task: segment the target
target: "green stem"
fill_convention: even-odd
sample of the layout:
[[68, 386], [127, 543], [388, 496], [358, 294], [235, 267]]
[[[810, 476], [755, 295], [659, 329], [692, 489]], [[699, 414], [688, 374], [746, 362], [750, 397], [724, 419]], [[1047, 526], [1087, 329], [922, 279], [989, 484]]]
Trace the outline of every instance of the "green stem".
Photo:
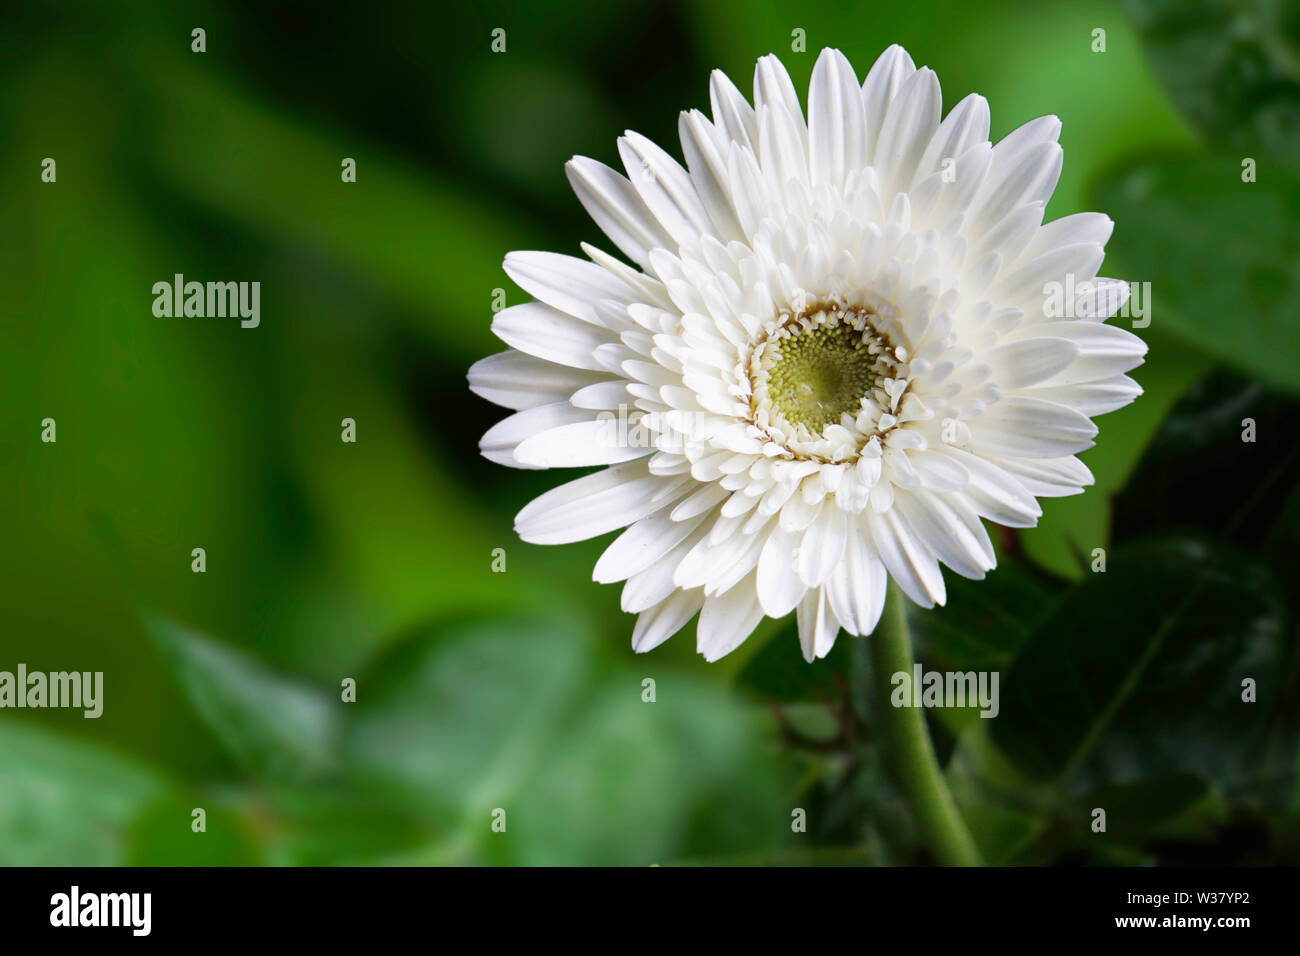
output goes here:
[[[969, 866], [982, 864], [978, 850], [956, 807], [936, 757], [921, 707], [892, 707], [890, 700], [895, 688], [892, 679], [894, 674], [902, 672], [912, 682], [914, 659], [903, 596], [891, 581], [884, 613], [876, 630], [868, 637], [884, 735], [900, 783], [923, 835], [934, 856], [941, 864]], [[912, 686], [912, 704], [918, 704], [921, 687]]]

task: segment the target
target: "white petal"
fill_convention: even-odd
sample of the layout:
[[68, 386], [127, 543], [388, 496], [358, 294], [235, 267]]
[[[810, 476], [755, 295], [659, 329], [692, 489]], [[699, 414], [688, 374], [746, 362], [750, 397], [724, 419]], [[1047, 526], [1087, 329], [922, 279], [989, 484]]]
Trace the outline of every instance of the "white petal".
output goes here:
[[677, 591], [661, 603], [639, 615], [632, 636], [632, 645], [635, 653], [645, 653], [657, 647], [683, 627], [699, 611], [704, 599], [702, 591]]
[[937, 225], [946, 224], [951, 218], [964, 213], [982, 189], [992, 162], [992, 148], [987, 144], [978, 144], [957, 157], [950, 177], [945, 177], [942, 171], [931, 174], [913, 194], [914, 206], [918, 220]]
[[[594, 325], [605, 327], [602, 315], [597, 312], [596, 304], [605, 298], [632, 302], [632, 289], [607, 270], [593, 263], [570, 256], [546, 252], [520, 251], [506, 255], [503, 268], [513, 281], [536, 299]], [[630, 324], [630, 320], [615, 330]]]
[[972, 204], [966, 234], [977, 239], [1018, 207], [1037, 201], [1045, 205], [1052, 196], [1062, 168], [1064, 153], [1058, 144], [1051, 142], [1038, 144], [1017, 157], [1014, 163], [998, 164], [1006, 158], [998, 152], [1002, 145], [993, 148], [992, 165], [979, 195]]
[[707, 538], [702, 540], [686, 555], [678, 566], [674, 575], [674, 581], [677, 586], [685, 588], [704, 587], [708, 591], [716, 578], [725, 574], [752, 551], [752, 560], [757, 563], [758, 549], [754, 536], [740, 533], [732, 533], [715, 537], [720, 530], [729, 526], [723, 521], [717, 521]]
[[[504, 407], [519, 410], [565, 400], [580, 390], [596, 385], [603, 378], [600, 373], [585, 371], [551, 363], [516, 350], [511, 349], [482, 358], [470, 368], [468, 376], [471, 390], [487, 400]], [[606, 385], [622, 388], [622, 383], [607, 382]]]
[[625, 255], [644, 267], [649, 265], [649, 252], [656, 248], [673, 246], [671, 239], [651, 214], [627, 179], [602, 163], [585, 157], [574, 157], [565, 167], [570, 184], [585, 209], [595, 222]]
[[598, 372], [606, 371], [595, 355], [597, 347], [615, 344], [613, 334], [539, 302], [531, 302], [506, 308], [497, 314], [492, 323], [492, 332], [507, 344], [534, 357], [574, 368]]
[[868, 536], [854, 523], [850, 527], [843, 560], [837, 567], [826, 588], [826, 595], [834, 614], [849, 634], [866, 636], [874, 630], [884, 606], [888, 580], [885, 568], [870, 543]]
[[800, 536], [782, 530], [778, 527], [769, 534], [760, 554], [757, 570], [756, 583], [758, 598], [768, 616], [775, 618], [783, 617], [790, 612], [804, 595], [806, 589], [795, 570], [795, 552]]
[[1025, 262], [1058, 247], [1082, 243], [1092, 243], [1104, 246], [1112, 234], [1114, 223], [1107, 215], [1094, 212], [1085, 212], [1071, 215], [1043, 224], [1037, 231], [1022, 255]]
[[1148, 347], [1141, 338], [1122, 328], [1098, 322], [1076, 320], [1038, 324], [1032, 329], [1034, 333], [1067, 339], [1075, 344], [1079, 356], [1063, 370], [1046, 381], [1047, 385], [1057, 386], [1114, 378], [1140, 365]]
[[661, 511], [632, 524], [606, 549], [593, 570], [593, 579], [600, 583], [611, 583], [626, 579], [644, 570], [665, 556], [690, 535], [703, 522], [703, 517], [685, 522], [673, 522], [666, 512]]
[[1040, 497], [1059, 497], [1077, 494], [1085, 487], [1094, 484], [1094, 478], [1087, 466], [1072, 455], [1063, 458], [1053, 459], [991, 458], [990, 462], [1010, 474], [1033, 495]]
[[497, 463], [518, 468], [542, 468], [550, 466], [517, 458], [516, 453], [518, 447], [532, 436], [590, 418], [590, 413], [573, 407], [566, 402], [558, 402], [531, 408], [507, 417], [488, 430], [479, 441], [480, 449], [484, 457]]
[[1015, 528], [1035, 526], [1042, 512], [1036, 500], [1017, 479], [991, 460], [956, 449], [950, 449], [949, 454], [953, 455], [968, 471], [971, 478], [963, 492], [969, 497], [981, 516], [1006, 526]]
[[808, 116], [810, 161], [813, 184], [826, 182], [842, 190], [847, 174], [865, 166], [865, 112], [859, 85], [851, 64], [841, 52], [827, 48], [820, 54], [813, 71], [809, 92]]
[[757, 232], [765, 216], [770, 215], [770, 209], [777, 203], [763, 178], [755, 153], [733, 144], [728, 154], [728, 175], [731, 186], [731, 197], [738, 218], [746, 233], [751, 235]]
[[1043, 336], [1019, 339], [991, 350], [982, 357], [993, 369], [993, 380], [1006, 389], [1022, 388], [1043, 382], [1069, 366], [1080, 352], [1078, 346], [1064, 338]]
[[910, 528], [929, 550], [949, 567], [968, 578], [982, 579], [996, 564], [992, 543], [978, 516], [961, 495], [940, 496], [921, 489], [911, 493], [898, 495], [896, 504]]
[[[663, 601], [675, 591], [681, 590], [674, 583], [675, 570], [687, 553], [703, 538], [707, 525], [702, 523], [681, 542], [672, 548], [666, 555], [643, 570], [631, 575], [626, 582], [621, 595], [621, 608], [630, 613], [639, 613]], [[696, 589], [703, 595], [704, 589]]]
[[605, 469], [563, 484], [541, 495], [521, 510], [515, 519], [515, 529], [523, 540], [538, 544], [571, 543], [600, 535], [635, 522], [672, 504], [688, 486], [689, 479], [667, 478], [648, 474], [644, 460]]
[[760, 165], [765, 179], [772, 194], [789, 198], [790, 188], [808, 184], [809, 179], [806, 149], [806, 134], [801, 113], [797, 118], [778, 106], [768, 105], [761, 106], [758, 111], [760, 148], [759, 153]]
[[1062, 295], [1071, 283], [1088, 283], [1094, 279], [1104, 257], [1104, 250], [1098, 245], [1085, 243], [1057, 248], [1037, 258], [999, 280], [993, 291], [993, 296], [1006, 304], [1022, 308], [1028, 316], [1038, 319], [1062, 319], [1060, 314], [1050, 314], [1059, 296], [1053, 290], [1059, 288]]
[[[620, 426], [615, 417], [606, 413], [607, 417], [567, 424], [541, 431], [523, 440], [515, 450], [515, 459], [526, 466], [537, 468], [586, 467], [624, 462], [648, 455], [653, 449], [647, 445], [634, 442], [635, 429]], [[590, 411], [574, 409], [586, 418], [590, 418]]]
[[991, 454], [1036, 458], [1055, 457], [1074, 454], [1092, 447], [1098, 429], [1091, 420], [1073, 409], [1054, 403], [1011, 394], [1002, 399], [969, 423], [976, 447]]
[[629, 180], [647, 208], [679, 246], [709, 231], [708, 217], [696, 194], [689, 175], [662, 149], [640, 134], [630, 131], [618, 141], [619, 152], [629, 176]]
[[727, 174], [727, 152], [719, 148], [707, 127], [708, 121], [698, 111], [682, 112], [679, 122], [679, 134], [691, 179], [712, 224], [717, 237], [724, 241], [742, 239], [744, 235], [732, 204]]
[[757, 150], [757, 122], [754, 109], [727, 76], [716, 69], [710, 76], [710, 102], [715, 124], [734, 142], [753, 151]]
[[763, 611], [757, 600], [753, 575], [751, 574], [724, 594], [705, 599], [697, 627], [697, 649], [708, 662], [714, 662], [734, 650], [751, 634], [763, 616]]
[[[766, 530], [761, 530], [754, 533], [743, 533], [736, 536], [747, 543], [744, 548], [737, 553], [733, 559], [712, 574], [705, 589], [706, 595], [710, 596], [727, 592], [735, 586], [745, 577], [755, 578], [756, 567], [763, 544], [767, 537]], [[757, 602], [756, 592], [753, 599]]]
[[867, 515], [874, 545], [890, 575], [908, 597], [920, 606], [928, 608], [945, 602], [946, 594], [941, 571], [934, 555], [906, 524], [895, 509], [884, 513], [868, 511]]
[[847, 531], [847, 513], [828, 500], [823, 506], [819, 515], [804, 532], [799, 549], [798, 558], [799, 575], [804, 584], [810, 587], [822, 587], [830, 577], [835, 567], [842, 560]]
[[1020, 261], [1020, 255], [1040, 228], [1044, 207], [1041, 202], [1031, 202], [1014, 210], [971, 245], [968, 254], [970, 260], [976, 261], [993, 252], [999, 252], [1007, 263]]
[[569, 398], [570, 403], [576, 408], [598, 411], [616, 411], [622, 406], [632, 405], [632, 398], [629, 393], [627, 381], [602, 381], [582, 387], [572, 392]]
[[929, 490], [941, 492], [961, 490], [969, 482], [970, 476], [966, 468], [952, 456], [948, 454], [946, 448], [940, 447], [935, 449], [917, 450], [907, 452], [907, 458], [920, 480], [921, 486]]
[[1026, 155], [1035, 149], [1044, 145], [1053, 145], [1057, 143], [1062, 125], [1060, 119], [1052, 114], [1033, 119], [1014, 130], [1000, 141], [995, 148], [994, 174], [1000, 176], [1003, 172], [1020, 163]]
[[938, 78], [932, 70], [923, 67], [906, 80], [890, 107], [881, 131], [873, 162], [880, 178], [882, 199], [888, 206], [896, 192], [910, 184], [927, 147], [937, 131], [941, 112], [941, 93]]
[[901, 46], [895, 44], [886, 49], [873, 65], [863, 83], [862, 92], [866, 122], [866, 157], [868, 162], [874, 162], [877, 142], [891, 103], [904, 83], [916, 70], [913, 60]]
[[1101, 381], [1067, 385], [1052, 385], [1027, 390], [1024, 395], [1069, 406], [1090, 417], [1108, 413], [1128, 405], [1144, 392], [1141, 386], [1127, 376], [1120, 376]]
[[816, 659], [825, 657], [833, 647], [839, 628], [839, 623], [830, 607], [822, 589], [809, 590], [797, 608], [797, 620], [800, 642], [804, 658], [809, 663]]
[[756, 65], [754, 84], [754, 102], [756, 110], [761, 111], [764, 106], [778, 108], [790, 116], [796, 123], [802, 135], [806, 133], [803, 117], [803, 112], [795, 88], [783, 63], [773, 53], [759, 58]]
[[918, 163], [911, 185], [917, 185], [933, 173], [942, 171], [944, 160], [954, 161], [972, 147], [988, 141], [990, 114], [988, 104], [984, 97], [972, 93], [957, 104], [939, 126]]
[[718, 484], [714, 483], [708, 483], [700, 486], [682, 500], [672, 513], [672, 519], [676, 521], [684, 521], [715, 508], [732, 493]]

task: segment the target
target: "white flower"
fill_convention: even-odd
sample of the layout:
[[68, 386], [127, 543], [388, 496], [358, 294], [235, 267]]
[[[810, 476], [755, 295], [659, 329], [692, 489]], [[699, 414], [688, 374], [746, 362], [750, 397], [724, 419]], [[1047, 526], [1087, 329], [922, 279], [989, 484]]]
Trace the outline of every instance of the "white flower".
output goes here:
[[878, 59], [861, 85], [843, 54], [824, 49], [813, 71], [806, 119], [788, 74], [773, 55], [757, 62], [753, 107], [722, 73], [711, 76], [712, 119], [695, 110], [679, 117], [685, 169], [655, 144], [630, 131], [617, 144], [628, 178], [591, 159], [577, 157], [566, 166], [572, 186], [593, 219], [636, 268], [585, 244], [586, 260], [543, 252], [511, 253], [504, 270], [536, 300], [500, 311], [492, 329], [510, 348], [476, 363], [468, 376], [474, 392], [515, 412], [483, 436], [482, 452], [495, 462], [522, 468], [609, 466], [546, 492], [519, 513], [515, 528], [525, 541], [560, 545], [628, 527], [600, 557], [593, 575], [600, 582], [625, 581], [621, 606], [638, 615], [632, 646], [643, 652], [663, 642], [698, 613], [698, 650], [711, 662], [739, 646], [762, 618], [795, 611], [805, 658], [828, 654], [839, 629], [865, 636], [876, 627], [891, 577], [912, 600], [927, 608], [946, 599], [940, 563], [969, 578], [982, 578], [996, 561], [982, 518], [1012, 527], [1032, 527], [1042, 512], [1035, 498], [1078, 494], [1093, 477], [1075, 455], [1093, 446], [1094, 416], [1129, 404], [1142, 390], [1124, 373], [1140, 364], [1146, 347], [1136, 335], [1104, 323], [1127, 298], [1127, 284], [1096, 277], [1113, 222], [1088, 212], [1042, 223], [1062, 166], [1058, 118], [1040, 117], [991, 146], [987, 101], [972, 93], [942, 119], [939, 80], [895, 45]]

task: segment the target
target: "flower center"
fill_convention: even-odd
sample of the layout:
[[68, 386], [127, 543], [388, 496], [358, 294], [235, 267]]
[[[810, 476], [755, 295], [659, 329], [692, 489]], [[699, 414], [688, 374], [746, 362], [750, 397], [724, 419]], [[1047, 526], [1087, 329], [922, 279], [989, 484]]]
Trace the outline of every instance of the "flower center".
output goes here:
[[759, 425], [770, 423], [793, 437], [812, 438], [821, 435], [826, 426], [840, 424], [844, 415], [855, 421], [878, 387], [897, 372], [898, 365], [892, 344], [872, 325], [870, 310], [827, 306], [789, 316], [754, 350], [749, 364]]

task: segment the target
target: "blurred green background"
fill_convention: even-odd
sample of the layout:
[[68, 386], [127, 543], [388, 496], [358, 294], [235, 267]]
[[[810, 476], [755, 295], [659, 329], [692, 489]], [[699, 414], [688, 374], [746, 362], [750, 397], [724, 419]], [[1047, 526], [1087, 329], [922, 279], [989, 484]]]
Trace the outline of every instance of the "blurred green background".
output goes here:
[[[0, 864], [242, 863], [919, 863], [928, 861], [878, 752], [862, 643], [843, 636], [827, 661], [803, 665], [791, 621], [771, 622], [719, 666], [695, 657], [693, 627], [647, 657], [633, 656], [616, 588], [593, 585], [589, 571], [607, 540], [551, 549], [517, 542], [512, 515], [559, 476], [501, 469], [478, 457], [477, 438], [504, 413], [467, 392], [466, 367], [501, 347], [488, 332], [495, 289], [522, 301], [499, 267], [507, 250], [608, 245], [568, 190], [561, 164], [576, 153], [617, 165], [616, 136], [634, 128], [674, 151], [678, 110], [708, 107], [708, 70], [722, 67], [746, 90], [758, 55], [780, 53], [802, 91], [821, 46], [841, 47], [862, 74], [892, 41], [938, 71], [948, 106], [975, 90], [991, 101], [994, 139], [1044, 112], [1061, 116], [1067, 164], [1048, 216], [1100, 208], [1118, 222], [1103, 274], [1153, 283], [1143, 399], [1102, 420], [1089, 494], [1047, 503], [1040, 528], [1000, 536], [1001, 567], [978, 585], [949, 576], [950, 605], [913, 621], [927, 668], [999, 670], [1004, 700], [996, 721], [963, 710], [929, 712], [941, 758], [986, 858], [995, 863], [1300, 863], [1296, 652], [1300, 542], [1300, 172], [1300, 11], [1282, 2], [730, 2], [356, 4], [100, 2], [9, 3], [0, 18], [0, 302], [0, 669], [104, 671], [104, 716], [53, 710], [0, 712]], [[191, 279], [260, 281], [262, 323], [154, 317], [152, 285], [179, 272]], [[357, 421], [357, 443], [340, 442], [341, 419]], [[57, 420], [57, 444], [39, 440], [44, 418]], [[1096, 806], [1108, 808], [1107, 833], [1090, 830]], [[343, 158], [356, 159], [357, 182], [340, 182]], [[1241, 702], [1242, 679], [1258, 681], [1257, 702]], [[43, 158], [57, 160], [57, 182], [41, 182]], [[1106, 548], [1106, 573], [1090, 573], [1095, 548]], [[339, 700], [344, 679], [357, 680], [356, 703]], [[191, 52], [193, 28], [206, 30], [206, 53]], [[191, 572], [191, 549], [202, 547], [208, 570]], [[190, 829], [195, 807], [207, 810], [206, 833]], [[506, 833], [492, 832], [493, 809], [506, 810]]]

